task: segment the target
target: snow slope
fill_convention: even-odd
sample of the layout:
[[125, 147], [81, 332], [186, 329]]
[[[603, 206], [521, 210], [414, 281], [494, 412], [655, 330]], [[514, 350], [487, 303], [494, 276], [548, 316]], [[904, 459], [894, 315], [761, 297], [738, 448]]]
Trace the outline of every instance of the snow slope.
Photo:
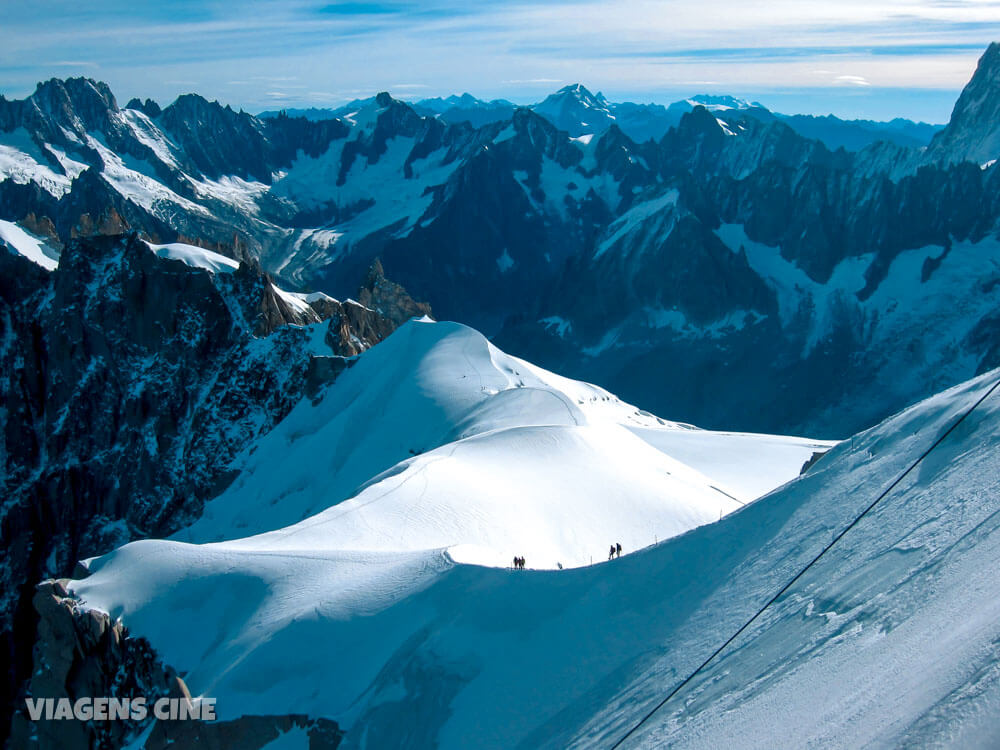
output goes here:
[[[192, 691], [217, 697], [221, 716], [290, 710], [334, 717], [348, 732], [344, 747], [440, 746], [445, 747], [607, 747], [725, 639], [947, 428], [1000, 374], [995, 372], [919, 404], [836, 448], [805, 476], [727, 518], [608, 564], [573, 570], [516, 572], [458, 564], [442, 551], [334, 550], [335, 536], [320, 549], [297, 527], [243, 542], [192, 546], [176, 542], [139, 541], [91, 563], [91, 577], [71, 585], [76, 593], [149, 638], [170, 663], [186, 671]], [[721, 747], [995, 746], [1000, 695], [1000, 615], [994, 565], [1000, 550], [999, 398], [993, 396], [714, 665], [656, 716], [627, 746]]]
[[[776, 438], [716, 435], [665, 422], [636, 409], [597, 387], [565, 379], [500, 352], [475, 331], [456, 324], [413, 321], [363, 357], [315, 404], [305, 401], [241, 460], [239, 478], [218, 498], [207, 505], [203, 518], [176, 536], [183, 541], [208, 542], [279, 529], [310, 517], [320, 534], [336, 534], [337, 549], [435, 549], [460, 543], [484, 546], [477, 561], [503, 565], [516, 554], [529, 555], [533, 567], [586, 565], [614, 540], [634, 549], [715, 519], [794, 476], [815, 450], [825, 450], [831, 444], [783, 437], [784, 450], [761, 454], [757, 444], [771, 444]], [[711, 452], [744, 469], [745, 483], [728, 470], [713, 478]], [[685, 453], [698, 467], [678, 461], [663, 444], [684, 450], [685, 437], [705, 441]]]
[[[966, 403], [975, 384], [930, 401], [854, 441], [840, 444], [805, 477], [715, 523], [739, 504], [726, 491], [752, 498], [768, 465], [774, 466], [770, 487], [797, 474], [804, 459], [826, 445], [790, 438], [710, 433], [651, 417], [593, 386], [560, 378], [500, 352], [474, 331], [456, 324], [411, 322], [357, 360], [315, 403], [305, 402], [238, 461], [239, 477], [222, 497], [208, 504], [204, 518], [173, 540], [136, 542], [89, 563], [93, 575], [71, 585], [84, 602], [122, 618], [131, 631], [146, 636], [196, 693], [217, 697], [222, 718], [251, 713], [306, 713], [333, 718], [349, 731], [347, 746], [513, 747], [608, 739], [659, 694], [670, 670], [683, 670], [710, 651], [770, 589], [822, 543]], [[695, 530], [608, 564], [597, 564], [610, 541], [622, 541], [627, 553], [697, 526]], [[845, 607], [823, 600], [808, 627], [827, 627]], [[500, 568], [515, 554], [524, 554], [530, 567], [567, 568], [518, 572]], [[959, 454], [980, 451], [977, 435]], [[869, 551], [883, 554], [882, 537]], [[838, 581], [839, 568], [820, 580]]]
[[146, 242], [153, 253], [162, 258], [180, 261], [189, 266], [206, 270], [212, 273], [231, 273], [239, 267], [239, 262], [233, 259], [210, 250], [182, 243], [173, 243], [161, 245]]
[[[1000, 702], [1000, 608], [994, 564], [1000, 552], [1000, 391], [990, 397], [735, 642], [636, 733], [624, 746], [693, 748], [854, 747], [997, 747], [1000, 732], [996, 717]], [[699, 530], [664, 547], [663, 553], [683, 565], [709, 547], [717, 551], [700, 565], [699, 583], [671, 587], [667, 597], [691, 605], [686, 618], [665, 627], [662, 654], [652, 654], [609, 699], [603, 696], [583, 728], [564, 726], [575, 738], [569, 745], [607, 746], [620, 737], [727, 638], [953, 424], [1000, 376], [994, 371], [934, 397], [841, 444], [806, 477], [716, 525]]]
[[0, 220], [0, 239], [16, 252], [49, 271], [54, 270], [58, 265], [59, 253], [44, 238], [31, 234], [13, 222]]

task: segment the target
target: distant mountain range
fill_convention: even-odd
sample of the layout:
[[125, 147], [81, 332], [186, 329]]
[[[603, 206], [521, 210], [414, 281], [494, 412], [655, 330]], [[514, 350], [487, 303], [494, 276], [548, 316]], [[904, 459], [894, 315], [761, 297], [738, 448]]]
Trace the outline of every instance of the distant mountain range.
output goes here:
[[[612, 387], [624, 397], [697, 424], [836, 436], [850, 432], [943, 385], [973, 374], [996, 360], [994, 285], [969, 295], [971, 268], [992, 257], [999, 215], [996, 158], [998, 46], [992, 45], [957, 104], [950, 124], [921, 149], [880, 140], [855, 152], [831, 150], [755, 104], [729, 98], [693, 100], [662, 109], [678, 119], [660, 140], [635, 141], [620, 126], [628, 111], [636, 122], [660, 110], [613, 104], [577, 85], [481, 127], [421, 113], [386, 94], [352, 104], [335, 119], [311, 120], [283, 115], [263, 119], [187, 94], [163, 109], [149, 100], [119, 107], [107, 85], [85, 79], [46, 81], [25, 101], [0, 100], [0, 217], [45, 242], [52, 259], [73, 236], [136, 230], [155, 242], [190, 242], [238, 259], [255, 260], [286, 289], [315, 289], [343, 299], [379, 256], [389, 273], [444, 317], [468, 323], [541, 364]], [[765, 408], [723, 383], [750, 382], [773, 403]], [[436, 102], [437, 109], [470, 104], [460, 98]], [[891, 321], [904, 311], [905, 331]], [[927, 338], [928, 325], [943, 333]]]
[[[744, 610], [854, 515], [860, 487], [884, 487], [986, 387], [977, 381], [902, 413], [910, 404], [1000, 364], [1000, 44], [992, 44], [958, 99], [948, 125], [917, 145], [899, 141], [919, 127], [895, 120], [875, 128], [897, 133], [849, 151], [826, 143], [843, 121], [780, 116], [741, 99], [701, 97], [667, 106], [611, 103], [581, 86], [568, 87], [530, 108], [458, 97], [413, 106], [382, 93], [328, 116], [255, 116], [188, 93], [167, 106], [136, 98], [121, 108], [107, 84], [85, 78], [51, 79], [23, 100], [0, 99], [0, 451], [3, 462], [0, 526], [5, 724], [25, 689], [186, 691], [173, 665], [204, 690], [217, 678], [229, 695], [305, 699], [341, 687], [319, 652], [333, 640], [365, 660], [327, 725], [311, 721], [323, 712], [233, 702], [250, 720], [217, 746], [227, 747], [277, 721], [336, 743], [408, 744], [415, 725], [431, 745], [452, 716], [471, 723], [451, 744], [468, 747], [482, 706], [502, 706], [490, 719], [497, 747], [547, 737], [560, 747], [622, 727], [618, 693], [565, 695], [580, 680], [576, 650], [557, 660], [552, 645], [575, 633], [582, 650], [612, 639], [621, 649], [605, 676], [631, 663], [657, 671], [646, 681], [614, 686], [654, 704], [662, 682], [665, 641], [689, 656], [713, 621], [712, 647], [743, 618], [716, 602], [693, 624], [658, 587], [669, 616], [637, 640], [631, 629], [646, 592], [680, 569], [692, 609], [737, 585]], [[892, 602], [870, 650], [936, 586], [936, 576], [989, 531], [995, 455], [968, 424], [900, 495], [913, 507], [862, 529], [866, 541], [820, 577], [836, 584], [812, 621], [796, 612], [783, 621], [800, 645], [821, 624], [831, 647], [873, 622], [867, 602]], [[713, 520], [806, 469], [818, 467], [771, 499], [638, 559], [628, 578], [589, 578], [591, 548], [618, 540], [641, 547]], [[507, 651], [529, 666], [542, 654], [561, 665], [558, 706], [541, 690], [524, 709]], [[520, 619], [496, 642], [497, 601], [514, 614], [530, 579], [548, 636], [527, 650]], [[49, 747], [121, 746], [130, 728], [52, 722]], [[183, 530], [190, 542], [226, 541], [219, 548], [145, 542], [93, 563], [91, 583], [34, 585], [43, 577], [68, 577], [80, 559]], [[455, 562], [504, 564], [528, 545], [552, 578], [518, 579]], [[914, 721], [967, 699], [960, 680], [907, 715]], [[957, 580], [989, 576], [988, 549], [947, 572]], [[730, 710], [761, 675], [749, 658], [734, 674]], [[475, 632], [493, 660], [434, 636]], [[954, 615], [948, 598], [920, 632], [926, 642]], [[458, 712], [454, 696], [477, 679], [485, 697]], [[821, 459], [830, 439], [850, 434], [901, 413]], [[957, 510], [953, 526], [923, 491], [931, 486]], [[616, 635], [599, 617], [625, 591]], [[708, 550], [722, 555], [714, 577], [696, 574]], [[455, 617], [456, 602], [473, 601], [475, 628]], [[39, 730], [21, 715], [15, 737], [27, 745]], [[163, 653], [122, 630], [121, 612]], [[994, 631], [969, 640], [989, 660]], [[528, 715], [515, 738], [503, 729], [510, 715]], [[914, 651], [912, 641], [895, 642], [891, 663]], [[259, 547], [243, 538], [257, 531], [277, 533]], [[979, 582], [953, 602], [982, 601]], [[794, 692], [805, 701], [829, 671]], [[212, 653], [211, 673], [188, 673]], [[558, 619], [572, 597], [573, 627]], [[99, 609], [77, 608], [70, 588]], [[275, 664], [290, 682], [267, 682]], [[511, 688], [496, 702], [495, 677]], [[586, 568], [558, 580], [563, 565]]]
[[[593, 94], [580, 83], [564, 87], [539, 103], [525, 106], [574, 136], [604, 133], [613, 123], [634, 141], [660, 140], [670, 128], [678, 125], [683, 115], [699, 105], [716, 112], [738, 111], [739, 116], [751, 116], [766, 122], [780, 119], [803, 137], [822, 141], [831, 151], [840, 148], [855, 152], [878, 141], [887, 141], [905, 147], [925, 147], [934, 135], [944, 127], [900, 118], [885, 122], [866, 120], [844, 120], [833, 116], [789, 115], [772, 112], [759, 103], [724, 95], [699, 95], [664, 106], [659, 104], [611, 103], [601, 93]], [[410, 105], [421, 115], [437, 117], [450, 124], [466, 122], [476, 127], [511, 119], [518, 106], [506, 100], [484, 101], [467, 94], [421, 100]], [[303, 117], [313, 121], [342, 118], [366, 105], [370, 100], [354, 100], [346, 105], [332, 109], [319, 108], [275, 110], [260, 113], [261, 119], [274, 117], [282, 112], [291, 117]]]

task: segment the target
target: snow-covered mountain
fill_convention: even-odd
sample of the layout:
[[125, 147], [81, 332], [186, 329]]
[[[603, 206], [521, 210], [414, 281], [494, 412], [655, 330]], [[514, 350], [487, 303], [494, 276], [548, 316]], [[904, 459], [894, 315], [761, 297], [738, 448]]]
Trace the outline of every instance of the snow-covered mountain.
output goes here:
[[[0, 100], [0, 411], [3, 667], [3, 720], [30, 694], [200, 694], [219, 696], [219, 725], [32, 725], [19, 713], [14, 736], [59, 746], [120, 746], [142, 728], [145, 747], [266, 745], [271, 739], [323, 746], [608, 746], [728, 635], [938, 436], [1000, 372], [1000, 181], [990, 120], [1000, 101], [994, 44], [960, 98], [950, 125], [925, 150], [887, 141], [835, 151], [760, 107], [733, 99], [685, 101], [663, 135], [648, 137], [668, 108], [616, 105], [578, 85], [561, 90], [541, 113], [527, 107], [449, 122], [453, 109], [488, 110], [464, 96], [427, 115], [385, 93], [352, 103], [334, 118], [255, 117], [189, 94], [164, 108], [147, 99], [119, 107], [107, 85], [85, 79], [45, 82], [26, 100]], [[997, 698], [990, 580], [998, 429], [994, 395], [746, 637], [635, 736], [638, 743], [704, 746], [774, 744], [773, 725], [788, 726], [787, 745], [990, 744]], [[79, 558], [95, 556], [87, 578], [33, 588], [42, 577], [68, 577]], [[882, 423], [838, 445], [785, 435], [843, 436]], [[985, 372], [984, 376], [885, 419], [913, 402]], [[520, 554], [533, 571], [504, 570]], [[603, 564], [616, 541], [625, 557]]]
[[1000, 87], [1000, 43], [994, 42], [989, 47], [980, 60], [973, 78], [963, 91], [956, 104], [948, 126], [935, 137], [928, 148], [928, 158], [946, 163], [971, 162], [983, 165], [994, 163], [1000, 155], [1000, 98], [996, 95]]
[[[74, 235], [135, 229], [157, 245], [183, 241], [237, 258], [255, 258], [288, 290], [307, 287], [344, 299], [375, 258], [443, 317], [475, 325], [511, 351], [581, 378], [598, 380], [624, 397], [705, 426], [845, 436], [911, 401], [996, 364], [992, 314], [962, 305], [940, 318], [922, 317], [941, 345], [919, 368], [949, 375], [896, 380], [898, 396], [887, 402], [871, 397], [879, 372], [853, 352], [888, 347], [884, 363], [908, 363], [913, 350], [866, 311], [901, 253], [920, 250], [929, 259], [919, 278], [932, 303], [913, 310], [944, 309], [954, 296], [973, 298], [974, 277], [942, 286], [931, 272], [954, 242], [977, 247], [997, 234], [996, 170], [969, 163], [934, 163], [933, 154], [882, 142], [853, 153], [832, 151], [748, 102], [724, 97], [686, 101], [678, 122], [661, 139], [638, 142], [626, 134], [624, 110], [576, 84], [549, 98], [553, 117], [603, 113], [606, 130], [572, 135], [529, 108], [481, 127], [423, 115], [386, 94], [353, 103], [337, 119], [316, 121], [280, 116], [261, 120], [188, 94], [162, 110], [150, 101], [119, 109], [107, 87], [84, 79], [47, 82], [23, 102], [0, 102], [0, 218], [46, 243], [54, 253]], [[798, 382], [794, 393], [771, 393], [781, 408], [763, 408], [724, 382], [776, 384]], [[789, 268], [779, 271], [741, 260], [740, 245], [768, 246]], [[748, 242], [733, 245], [718, 234], [729, 226], [742, 227]], [[663, 363], [678, 358], [694, 363], [689, 377]], [[652, 107], [631, 112], [646, 128], [659, 111]], [[990, 99], [990, 87], [976, 82], [970, 86]], [[836, 381], [831, 373], [847, 369], [852, 377]]]
[[458, 124], [467, 122], [474, 127], [481, 127], [492, 123], [508, 121], [512, 118], [516, 105], [506, 100], [498, 99], [487, 101], [481, 100], [465, 92], [460, 96], [454, 95], [443, 98], [424, 99], [414, 104], [414, 108], [419, 114], [436, 116], [449, 124]]
[[599, 92], [595, 95], [580, 84], [574, 84], [561, 89], [541, 102], [532, 106], [532, 110], [546, 118], [559, 129], [567, 132], [573, 137], [603, 133], [614, 123], [616, 119], [606, 98]]
[[[235, 527], [247, 534], [261, 533], [311, 518], [307, 525], [342, 549], [398, 551], [468, 545], [461, 553], [487, 565], [505, 566], [516, 553], [527, 554], [533, 567], [581, 567], [603, 548], [608, 534], [635, 550], [651, 532], [663, 539], [726, 514], [795, 475], [815, 451], [824, 451], [829, 445], [791, 438], [711, 433], [664, 421], [625, 403], [598, 387], [565, 379], [498, 351], [480, 334], [455, 323], [410, 323], [365, 356], [326, 393], [319, 404], [304, 402], [250, 452], [235, 482], [205, 509], [203, 517], [175, 537], [180, 540], [203, 542], [227, 538]], [[315, 481], [321, 466], [323, 482]]]
[[[288, 561], [301, 575], [311, 559], [321, 566], [308, 575], [344, 588], [321, 597], [349, 620], [364, 610], [374, 614], [402, 579], [408, 586], [456, 562], [503, 569], [521, 554], [531, 569], [581, 568], [606, 559], [609, 544], [621, 542], [627, 553], [724, 516], [799, 473], [803, 465], [831, 444], [797, 438], [710, 432], [656, 418], [591, 385], [565, 379], [500, 352], [476, 331], [454, 324], [413, 321], [364, 354], [314, 399], [303, 399], [273, 430], [248, 443], [232, 467], [237, 474], [223, 493], [206, 505], [200, 518], [167, 540], [123, 547], [126, 557], [136, 550], [156, 568], [160, 549], [216, 554], [233, 562], [247, 554]], [[374, 662], [352, 669], [338, 690], [349, 705], [373, 676]], [[134, 634], [148, 636], [165, 661], [185, 673], [189, 670], [129, 616], [123, 622]], [[209, 613], [191, 614], [206, 627], [205, 634], [229, 625]], [[274, 614], [286, 622], [298, 620], [297, 606], [287, 602]], [[229, 650], [217, 650], [219, 664], [230, 662]], [[213, 683], [222, 675], [205, 665]], [[284, 638], [272, 632], [264, 641], [279, 642]], [[261, 658], [272, 659], [276, 653], [264, 647]], [[348, 648], [366, 660], [358, 643]], [[240, 638], [223, 636], [237, 649]], [[261, 669], [243, 657], [246, 669]], [[184, 637], [187, 647], [203, 647]]]
[[[635, 142], [658, 141], [673, 127], [678, 125], [683, 115], [700, 105], [712, 111], [738, 111], [741, 116], [751, 116], [764, 122], [783, 121], [803, 137], [821, 141], [832, 151], [842, 147], [855, 152], [882, 140], [907, 148], [923, 148], [943, 126], [897, 118], [887, 122], [867, 120], [844, 120], [835, 116], [793, 115], [772, 112], [759, 103], [733, 96], [700, 94], [665, 105], [651, 103], [609, 102], [600, 94], [594, 95], [579, 83], [564, 87], [543, 101], [526, 106], [573, 135], [600, 134], [614, 123]], [[469, 123], [474, 127], [511, 120], [518, 105], [503, 99], [486, 101], [465, 93], [416, 101], [411, 106], [421, 115], [436, 117], [449, 124]], [[313, 120], [341, 119], [370, 100], [356, 100], [340, 107], [274, 110], [261, 112], [258, 116], [264, 119], [285, 115]], [[140, 108], [144, 105], [136, 100], [130, 107]]]
[[355, 300], [338, 301], [320, 293], [304, 294], [285, 291], [255, 265], [182, 243], [155, 245], [135, 237], [96, 237], [70, 242], [53, 271], [48, 247], [3, 223], [0, 249], [0, 470], [4, 501], [0, 508], [0, 582], [4, 712], [13, 711], [18, 687], [30, 672], [37, 617], [31, 603], [34, 584], [43, 577], [69, 575], [80, 556], [108, 550], [131, 539], [166, 535], [199, 517], [204, 503], [229, 484], [229, 463], [253, 440], [272, 429], [302, 398], [315, 393], [352, 364], [354, 356], [378, 342], [409, 317], [428, 313], [374, 267], [364, 280]]
[[[148, 639], [165, 663], [181, 671], [192, 694], [215, 697], [222, 722], [235, 726], [255, 715], [301, 714], [334, 722], [343, 746], [607, 747], [620, 738], [858, 515], [996, 382], [996, 371], [923, 402], [834, 448], [803, 476], [722, 519], [612, 561], [572, 569], [517, 572], [490, 566], [492, 556], [459, 543], [506, 539], [496, 558], [548, 548], [563, 557], [631, 528], [637, 542], [691, 505], [713, 514], [719, 506], [699, 489], [723, 457], [733, 489], [748, 472], [788, 465], [813, 447], [804, 441], [706, 433], [653, 419], [588, 386], [560, 380], [501, 354], [469, 330], [440, 324], [410, 324], [374, 350], [322, 397], [338, 403], [366, 362], [401, 347], [417, 370], [416, 387], [383, 381], [400, 398], [426, 398], [446, 424], [465, 414], [456, 441], [409, 459], [360, 488], [354, 497], [280, 529], [242, 538], [244, 527], [222, 516], [208, 522], [220, 542], [139, 541], [89, 563], [90, 576], [67, 584], [80, 612], [94, 608]], [[935, 744], [988, 747], [995, 737], [997, 621], [992, 560], [1000, 539], [996, 526], [1000, 402], [993, 396], [955, 431], [686, 689], [643, 724], [628, 746], [739, 747]], [[632, 463], [644, 454], [612, 452], [599, 462], [567, 463], [565, 431], [584, 434], [626, 428], [649, 449], [659, 443], [664, 458], [686, 453], [706, 474], [675, 465], [654, 501]], [[333, 453], [321, 403], [297, 409], [279, 443], [311, 441]], [[574, 491], [525, 494], [517, 475], [550, 456], [544, 475], [585, 472], [566, 481]], [[239, 484], [270, 483], [280, 455], [245, 461]], [[504, 441], [527, 414], [540, 414], [533, 392], [556, 396], [541, 422], [515, 443]], [[474, 384], [445, 392], [420, 387], [463, 375]], [[323, 480], [303, 474], [289, 497], [303, 496]], [[282, 738], [305, 748], [306, 732], [290, 732]], [[263, 506], [261, 524], [284, 521]], [[315, 467], [318, 453], [308, 449], [297, 455]], [[602, 473], [627, 471], [610, 485]], [[458, 504], [440, 490], [459, 488]], [[490, 496], [497, 480], [510, 492]], [[593, 540], [583, 531], [598, 523]]]

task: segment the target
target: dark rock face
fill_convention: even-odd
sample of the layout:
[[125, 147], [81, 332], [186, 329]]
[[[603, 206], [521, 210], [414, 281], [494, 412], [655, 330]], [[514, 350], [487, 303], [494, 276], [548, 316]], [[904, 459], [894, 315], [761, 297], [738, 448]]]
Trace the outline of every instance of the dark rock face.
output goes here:
[[362, 306], [375, 310], [397, 326], [414, 317], [431, 316], [431, 309], [428, 304], [417, 302], [410, 297], [402, 286], [386, 278], [380, 259], [375, 259], [358, 293], [358, 300]]
[[[0, 251], [0, 388], [3, 396], [1, 455], [4, 504], [0, 510], [0, 542], [5, 550], [0, 569], [4, 584], [0, 620], [3, 629], [4, 705], [9, 707], [28, 672], [36, 617], [31, 604], [34, 583], [47, 576], [70, 575], [77, 560], [102, 553], [133, 539], [167, 535], [199, 515], [204, 503], [226, 486], [228, 464], [245, 445], [281, 420], [308, 390], [314, 392], [350, 363], [345, 360], [388, 336], [399, 323], [358, 304], [327, 299], [306, 309], [290, 306], [256, 264], [245, 264], [231, 274], [215, 274], [156, 256], [135, 235], [78, 240], [66, 247], [57, 270], [48, 275], [21, 256]], [[307, 344], [312, 333], [301, 325], [329, 319], [326, 336], [338, 366], [318, 366]], [[374, 291], [395, 310], [424, 309], [384, 278]]]
[[1000, 158], [1000, 43], [994, 41], [981, 58], [974, 76], [963, 90], [955, 106], [948, 126], [934, 137], [927, 150], [928, 160], [950, 163], [965, 161], [981, 164]]
[[[161, 664], [147, 640], [130, 636], [126, 628], [99, 611], [78, 609], [62, 582], [50, 580], [40, 584], [34, 595], [33, 604], [39, 619], [38, 640], [35, 645], [32, 674], [26, 697], [35, 698], [60, 698], [103, 697], [123, 699], [145, 698], [150, 706], [159, 698], [186, 693], [181, 679], [175, 672]], [[44, 749], [71, 748], [118, 748], [141, 732], [145, 723], [128, 719], [112, 721], [43, 720], [31, 723], [22, 702], [14, 719], [10, 739], [11, 747]]]
[[312, 750], [336, 750], [343, 735], [335, 721], [303, 715], [244, 716], [234, 720], [155, 721], [151, 707], [160, 698], [192, 699], [183, 679], [159, 658], [146, 639], [131, 636], [125, 627], [102, 612], [80, 608], [60, 580], [48, 580], [39, 585], [32, 600], [39, 619], [38, 639], [34, 648], [34, 667], [27, 693], [30, 698], [75, 699], [82, 697], [103, 697], [124, 700], [145, 699], [147, 707], [147, 718], [108, 721], [44, 720], [32, 722], [26, 711], [19, 711], [14, 718], [10, 739], [11, 747], [45, 750], [88, 750], [92, 748], [119, 748], [136, 741], [148, 731], [140, 746], [148, 750], [165, 750], [172, 747], [202, 747], [256, 750], [294, 729], [305, 730]]
[[196, 94], [186, 94], [164, 109], [157, 121], [174, 141], [189, 163], [183, 165], [186, 172], [214, 179], [232, 175], [270, 185], [275, 171], [290, 164], [299, 151], [314, 157], [324, 152], [332, 141], [344, 138], [349, 130], [339, 119], [314, 122], [301, 118], [292, 118], [282, 115], [262, 121], [242, 111], [237, 112], [216, 102], [211, 102]]
[[158, 104], [154, 100], [147, 98], [144, 103], [137, 98], [132, 98], [125, 107], [131, 109], [135, 109], [142, 112], [151, 118], [158, 118], [163, 111]]

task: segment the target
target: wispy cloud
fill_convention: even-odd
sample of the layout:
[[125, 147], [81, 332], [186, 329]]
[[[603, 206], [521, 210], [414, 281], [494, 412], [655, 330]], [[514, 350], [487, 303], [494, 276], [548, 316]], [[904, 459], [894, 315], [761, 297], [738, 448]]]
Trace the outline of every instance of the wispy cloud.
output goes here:
[[52, 67], [69, 68], [96, 68], [100, 67], [98, 63], [91, 61], [56, 61], [56, 62], [47, 63]]
[[834, 77], [833, 82], [835, 85], [868, 87], [872, 85], [865, 77], [852, 75], [838, 75]]
[[[97, 69], [121, 96], [151, 96], [165, 100], [196, 84], [205, 95], [224, 98], [239, 92], [238, 105], [263, 108], [276, 90], [294, 102], [310, 102], [313, 91], [408, 89], [438, 96], [466, 90], [487, 98], [535, 97], [539, 88], [576, 80], [612, 96], [629, 91], [657, 101], [694, 93], [691, 87], [712, 86], [753, 99], [821, 88], [830, 91], [824, 105], [839, 96], [856, 103], [861, 89], [913, 89], [913, 115], [944, 90], [954, 96], [973, 70], [976, 59], [1000, 28], [1000, 0], [772, 0], [765, 4], [734, 0], [611, 0], [495, 0], [489, 3], [460, 0], [289, 0], [247, 0], [239, 4], [210, 0], [179, 0], [157, 4], [112, 0], [86, 4], [64, 0], [43, 0], [52, 12], [39, 13], [27, 4], [7, 3], [0, 29], [0, 70], [5, 90], [29, 93], [35, 82], [72, 67]], [[392, 85], [402, 77], [425, 83]]]

